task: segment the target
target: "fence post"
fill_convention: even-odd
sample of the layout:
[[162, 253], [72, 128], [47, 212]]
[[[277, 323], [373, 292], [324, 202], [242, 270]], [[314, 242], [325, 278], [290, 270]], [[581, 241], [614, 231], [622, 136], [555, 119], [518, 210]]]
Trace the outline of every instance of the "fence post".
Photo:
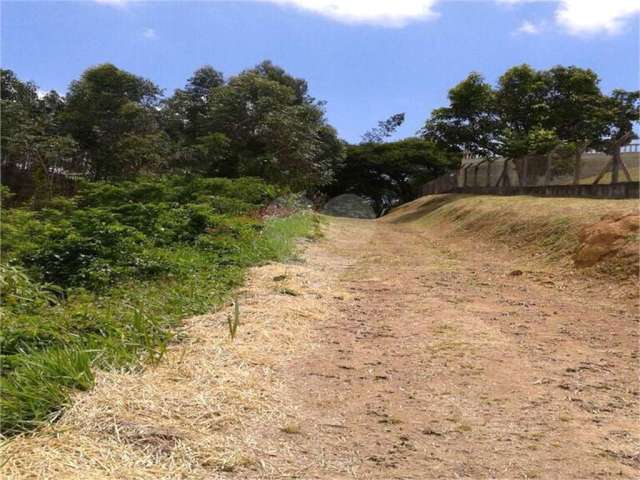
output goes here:
[[574, 162], [574, 175], [573, 184], [576, 185], [580, 183], [581, 174], [582, 168], [582, 155], [584, 151], [588, 146], [589, 143], [587, 141], [579, 143], [576, 148]]
[[474, 168], [474, 187], [477, 187], [478, 185], [478, 172], [480, 164], [476, 164], [476, 165]]
[[551, 180], [552, 160], [553, 150], [547, 154], [545, 174], [544, 181], [544, 185], [547, 186], [549, 185]]
[[551, 181], [553, 162], [553, 158], [560, 146], [561, 145], [557, 145], [547, 154], [546, 163], [545, 175], [544, 179], [545, 187], [549, 185]]
[[528, 182], [528, 177], [527, 173], [528, 169], [528, 159], [529, 161], [528, 155], [525, 155], [523, 159], [522, 171], [522, 175], [520, 177], [520, 185], [523, 186], [527, 186]]
[[463, 188], [466, 188], [467, 186], [468, 169], [469, 165], [468, 165], [464, 167], [463, 168], [464, 173], [463, 182]]
[[493, 162], [494, 161], [490, 159], [488, 160], [487, 161], [487, 167], [486, 182], [485, 187], [490, 187], [491, 185], [491, 171]]
[[619, 178], [620, 160], [620, 147], [616, 145], [613, 155], [612, 160], [611, 183], [618, 183]]

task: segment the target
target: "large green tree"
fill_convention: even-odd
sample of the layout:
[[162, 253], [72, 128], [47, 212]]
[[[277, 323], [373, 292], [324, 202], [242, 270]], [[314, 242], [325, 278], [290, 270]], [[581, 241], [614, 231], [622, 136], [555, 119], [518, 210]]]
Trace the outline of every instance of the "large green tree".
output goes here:
[[640, 90], [632, 91], [628, 91], [621, 89], [615, 89], [606, 100], [606, 132], [604, 140], [602, 143], [605, 150], [608, 149], [610, 144], [620, 139], [630, 132], [629, 141], [637, 137], [634, 131], [634, 126], [640, 122]]
[[554, 130], [561, 140], [569, 142], [585, 142], [589, 144], [597, 142], [607, 131], [607, 111], [606, 98], [601, 91], [599, 85], [599, 79], [596, 73], [589, 69], [584, 69], [573, 66], [568, 67], [558, 66], [549, 70], [541, 72], [545, 86], [544, 102], [546, 106], [546, 113], [542, 126], [549, 130]]
[[[614, 91], [608, 98], [600, 91], [598, 75], [591, 70], [570, 66], [557, 66], [547, 70], [537, 70], [525, 64], [510, 68], [501, 76], [495, 89], [475, 73], [449, 91], [449, 106], [434, 110], [422, 130], [423, 136], [450, 150], [464, 151], [483, 156], [501, 155], [514, 161], [521, 180], [525, 169], [537, 175], [545, 172], [548, 155], [559, 152], [563, 155], [574, 154], [574, 169], [577, 182], [579, 178], [580, 155], [588, 147], [609, 151], [617, 140], [632, 130], [632, 123], [638, 119], [638, 96], [636, 92]], [[532, 161], [527, 163], [528, 156]]]
[[434, 142], [447, 150], [458, 152], [467, 152], [478, 155], [493, 156], [499, 149], [499, 120], [497, 116], [495, 94], [490, 84], [486, 82], [480, 74], [472, 72], [468, 77], [450, 90], [448, 94], [449, 106], [434, 110], [421, 131], [423, 137]]
[[368, 143], [348, 146], [346, 160], [336, 175], [336, 180], [324, 190], [330, 196], [346, 193], [353, 193], [371, 199], [378, 213], [382, 212], [394, 203], [411, 200], [419, 193], [419, 187], [428, 181], [448, 171], [459, 163], [459, 155], [446, 151], [432, 141], [415, 138], [410, 138], [399, 141], [384, 143]]
[[341, 159], [341, 149], [334, 130], [327, 124], [322, 103], [316, 101], [307, 94], [307, 86], [304, 80], [294, 78], [270, 62], [264, 62], [254, 68], [247, 70], [232, 78], [223, 86], [214, 90], [209, 99], [208, 117], [210, 130], [221, 133], [229, 140], [230, 154], [226, 170], [229, 175], [255, 175], [280, 183], [286, 184], [296, 189], [302, 189], [330, 181], [332, 165]]
[[80, 79], [71, 83], [63, 116], [66, 131], [70, 133], [80, 146], [82, 154], [87, 160], [87, 173], [94, 179], [115, 179], [133, 175], [146, 169], [152, 169], [163, 162], [167, 154], [167, 140], [165, 134], [159, 129], [158, 113], [160, 89], [150, 81], [120, 69], [111, 64], [103, 64], [86, 70]]
[[213, 176], [228, 176], [234, 172], [229, 163], [229, 139], [222, 133], [215, 131], [208, 107], [210, 97], [216, 89], [224, 85], [224, 78], [222, 73], [207, 65], [200, 68], [189, 78], [184, 89], [177, 89], [172, 96], [163, 102], [162, 117], [164, 127], [172, 141], [171, 167], [184, 172], [195, 173]]
[[36, 85], [32, 82], [22, 82], [11, 70], [1, 70], [0, 108], [2, 112], [2, 123], [0, 147], [0, 155], [2, 162], [2, 182], [22, 195], [25, 191], [33, 194], [34, 203], [39, 206], [48, 200], [55, 192], [56, 181], [63, 180], [64, 173], [73, 169], [77, 151], [77, 145], [70, 136], [62, 134], [59, 122], [60, 113], [64, 110], [64, 101], [54, 90], [39, 98]]
[[223, 75], [212, 67], [207, 65], [200, 68], [194, 72], [193, 76], [188, 79], [186, 86], [182, 89], [177, 89], [171, 97], [164, 101], [163, 119], [167, 130], [174, 141], [186, 144], [192, 144], [196, 142], [198, 137], [208, 134], [209, 125], [207, 107], [209, 98], [213, 91], [224, 84]]

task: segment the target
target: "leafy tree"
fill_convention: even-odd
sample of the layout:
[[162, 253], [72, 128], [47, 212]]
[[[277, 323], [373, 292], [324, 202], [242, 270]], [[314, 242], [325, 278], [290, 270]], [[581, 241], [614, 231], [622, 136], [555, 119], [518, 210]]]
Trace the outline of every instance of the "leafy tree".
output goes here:
[[634, 124], [640, 122], [640, 90], [632, 91], [627, 91], [620, 89], [615, 89], [606, 100], [607, 118], [607, 131], [603, 142], [605, 151], [608, 147], [608, 140], [619, 140], [629, 132], [633, 132], [628, 141], [638, 137], [633, 131]]
[[[308, 96], [306, 82], [291, 76], [269, 62], [264, 62], [255, 68], [242, 72], [223, 86], [214, 90], [209, 99], [208, 117], [211, 121], [210, 130], [224, 134], [230, 141], [230, 165], [225, 170], [231, 175], [253, 175], [301, 189], [327, 181], [330, 177], [330, 165], [340, 157], [340, 147], [333, 129], [327, 128], [323, 105]], [[326, 158], [334, 153], [336, 157]]]
[[222, 73], [215, 70], [211, 65], [205, 65], [194, 72], [193, 76], [189, 78], [185, 91], [195, 99], [199, 99], [204, 100], [208, 96], [212, 89], [216, 88], [224, 84], [224, 78]]
[[103, 64], [86, 70], [80, 79], [71, 83], [63, 116], [66, 131], [70, 133], [78, 143], [88, 162], [87, 166], [90, 177], [94, 179], [115, 179], [138, 173], [141, 169], [154, 167], [161, 159], [166, 149], [166, 140], [159, 128], [158, 112], [160, 89], [150, 81], [117, 68], [111, 64]]
[[401, 126], [405, 119], [405, 113], [399, 113], [393, 115], [386, 120], [378, 122], [378, 126], [370, 130], [363, 135], [361, 143], [382, 143], [385, 139], [389, 137]]
[[500, 146], [499, 153], [509, 158], [518, 158], [529, 153], [531, 148], [538, 149], [540, 145], [533, 147], [543, 130], [549, 132], [543, 128], [548, 112], [548, 106], [545, 100], [546, 86], [542, 73], [524, 64], [510, 69], [500, 77], [495, 95], [496, 103], [496, 112], [499, 118], [499, 130]]
[[284, 69], [274, 64], [269, 60], [265, 60], [252, 69], [252, 71], [264, 78], [273, 81], [289, 88], [294, 92], [295, 103], [299, 104], [308, 103], [314, 103], [314, 99], [308, 95], [308, 85], [306, 80], [293, 77], [287, 73]]
[[535, 166], [529, 160], [527, 170], [538, 174], [546, 170], [546, 156], [552, 152], [574, 156], [574, 181], [579, 181], [580, 154], [589, 146], [609, 151], [613, 141], [623, 137], [638, 117], [638, 93], [617, 90], [608, 98], [600, 90], [598, 77], [592, 70], [569, 66], [559, 66], [546, 70], [538, 71], [525, 64], [508, 69], [500, 78], [495, 90], [475, 73], [449, 91], [450, 106], [434, 110], [422, 131], [423, 136], [450, 150], [465, 151], [484, 156], [501, 155], [514, 160], [517, 172], [522, 177], [526, 157], [539, 163]]
[[10, 152], [9, 145], [14, 137], [27, 125], [35, 121], [39, 110], [39, 104], [37, 94], [37, 86], [31, 82], [23, 82], [18, 79], [13, 71], [1, 69], [0, 72], [0, 97], [2, 112], [2, 123], [1, 138], [2, 160], [3, 167], [20, 162], [20, 155], [15, 152]]
[[345, 163], [337, 172], [335, 181], [326, 188], [325, 192], [330, 195], [337, 195], [343, 193], [352, 193], [366, 197], [372, 200], [378, 212], [381, 212], [397, 201], [407, 201], [415, 198], [419, 186], [453, 168], [459, 161], [459, 156], [445, 151], [433, 142], [416, 138], [409, 138], [398, 142], [380, 143], [370, 143], [348, 146]]
[[40, 206], [50, 199], [55, 192], [56, 182], [64, 171], [68, 171], [72, 166], [77, 146], [71, 137], [61, 134], [58, 119], [59, 114], [64, 108], [64, 100], [53, 90], [39, 100], [37, 93], [37, 86], [31, 82], [21, 82], [11, 70], [2, 70], [1, 97], [2, 121], [1, 154], [2, 162], [2, 182], [17, 191], [32, 187], [34, 195], [34, 206]]
[[483, 78], [480, 74], [473, 72], [463, 81], [451, 89], [448, 95], [450, 105], [433, 111], [431, 117], [425, 124], [421, 132], [423, 137], [434, 142], [447, 150], [455, 152], [467, 152], [479, 155], [493, 156], [499, 149], [499, 121], [496, 113], [495, 96], [493, 89]]
[[197, 69], [188, 81], [184, 89], [177, 89], [172, 97], [163, 102], [162, 118], [164, 127], [173, 142], [172, 167], [183, 172], [226, 176], [231, 175], [235, 172], [228, 168], [229, 139], [222, 133], [212, 131], [212, 121], [209, 115], [208, 103], [214, 90], [224, 85], [223, 75], [212, 67], [207, 65]]
[[578, 142], [585, 141], [589, 143], [597, 142], [606, 132], [607, 120], [606, 100], [599, 88], [599, 80], [597, 74], [591, 70], [574, 67], [557, 66], [549, 70], [541, 72], [545, 85], [545, 95], [544, 100], [547, 112], [543, 124], [545, 128], [555, 131], [560, 139], [569, 142]]
[[27, 111], [31, 113], [35, 112], [39, 107], [36, 84], [32, 82], [24, 82], [18, 79], [13, 70], [4, 69], [0, 69], [0, 98], [5, 102], [12, 102], [5, 105], [18, 104]]
[[193, 76], [189, 79], [184, 89], [177, 89], [172, 97], [164, 102], [163, 118], [167, 131], [175, 141], [188, 145], [193, 144], [199, 136], [208, 134], [209, 123], [207, 108], [208, 100], [214, 89], [221, 87], [224, 83], [223, 75], [210, 66], [203, 66], [194, 72]]

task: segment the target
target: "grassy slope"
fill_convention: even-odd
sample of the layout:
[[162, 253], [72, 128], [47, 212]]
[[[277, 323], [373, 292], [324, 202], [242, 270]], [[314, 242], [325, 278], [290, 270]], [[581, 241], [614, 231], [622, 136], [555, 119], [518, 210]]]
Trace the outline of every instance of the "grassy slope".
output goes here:
[[[573, 256], [580, 244], [579, 237], [583, 227], [596, 223], [606, 214], [638, 213], [638, 202], [634, 200], [602, 200], [598, 199], [488, 196], [446, 194], [423, 197], [395, 209], [382, 221], [400, 223], [414, 223], [427, 226], [453, 227], [455, 231], [487, 241], [499, 242], [524, 254], [533, 255], [538, 259], [569, 267], [573, 266]], [[634, 274], [637, 268], [637, 258], [633, 259], [610, 256], [598, 264], [594, 271], [618, 277], [627, 277]], [[629, 242], [637, 242], [637, 238], [629, 238]]]
[[[640, 180], [640, 167], [633, 167], [628, 167], [632, 182]], [[600, 179], [599, 184], [607, 184], [611, 182], [611, 178], [612, 176], [611, 172], [608, 172]], [[594, 175], [589, 177], [581, 179], [580, 184], [592, 184], [598, 176]], [[619, 181], [628, 181], [623, 171], [619, 171]]]
[[176, 268], [171, 275], [147, 281], [129, 280], [110, 291], [108, 296], [82, 295], [57, 306], [47, 307], [46, 314], [35, 316], [32, 323], [23, 320], [20, 324], [5, 325], [2, 332], [4, 342], [16, 344], [15, 353], [2, 358], [10, 372], [2, 378], [0, 406], [2, 414], [2, 433], [10, 434], [32, 429], [44, 421], [54, 419], [68, 402], [74, 389], [88, 389], [93, 386], [93, 368], [138, 368], [146, 362], [159, 360], [181, 318], [210, 311], [226, 299], [232, 290], [242, 282], [247, 267], [269, 260], [282, 260], [293, 254], [296, 238], [316, 234], [317, 220], [313, 214], [299, 213], [286, 218], [268, 220], [260, 236], [250, 244], [242, 244], [233, 261], [226, 264], [205, 251], [186, 245], [162, 252]]

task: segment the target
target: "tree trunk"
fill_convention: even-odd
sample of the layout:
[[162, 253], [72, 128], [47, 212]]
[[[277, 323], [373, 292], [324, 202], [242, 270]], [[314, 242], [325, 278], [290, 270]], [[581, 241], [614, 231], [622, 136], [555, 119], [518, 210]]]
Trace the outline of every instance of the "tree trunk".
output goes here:
[[525, 155], [523, 159], [522, 170], [519, 180], [521, 186], [527, 186], [528, 184], [528, 174], [529, 156]]
[[581, 176], [582, 158], [582, 151], [579, 147], [574, 154], [574, 175], [573, 184], [576, 185], [580, 183]]

